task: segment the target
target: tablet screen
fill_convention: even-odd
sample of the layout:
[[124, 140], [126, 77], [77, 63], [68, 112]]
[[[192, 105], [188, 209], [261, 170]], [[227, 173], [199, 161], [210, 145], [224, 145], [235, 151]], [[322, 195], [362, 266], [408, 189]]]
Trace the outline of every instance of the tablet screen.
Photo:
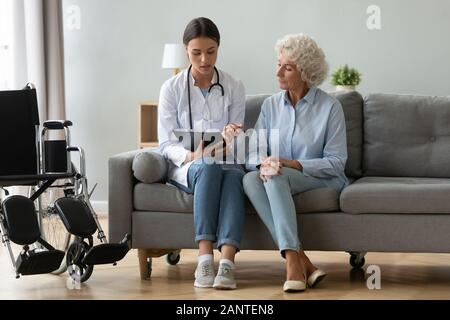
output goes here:
[[178, 141], [182, 144], [184, 148], [188, 150], [193, 152], [199, 145], [202, 138], [204, 142], [204, 146], [221, 142], [223, 142], [223, 138], [220, 131], [208, 131], [204, 132], [194, 131], [190, 129], [174, 129], [173, 133], [177, 137]]

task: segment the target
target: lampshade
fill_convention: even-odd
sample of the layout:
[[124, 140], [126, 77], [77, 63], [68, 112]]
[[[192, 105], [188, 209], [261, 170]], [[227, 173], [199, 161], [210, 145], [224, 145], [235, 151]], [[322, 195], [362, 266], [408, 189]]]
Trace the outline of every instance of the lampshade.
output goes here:
[[188, 65], [188, 61], [186, 51], [184, 46], [180, 44], [165, 44], [164, 51], [163, 55], [162, 68], [167, 69], [178, 69], [186, 67]]

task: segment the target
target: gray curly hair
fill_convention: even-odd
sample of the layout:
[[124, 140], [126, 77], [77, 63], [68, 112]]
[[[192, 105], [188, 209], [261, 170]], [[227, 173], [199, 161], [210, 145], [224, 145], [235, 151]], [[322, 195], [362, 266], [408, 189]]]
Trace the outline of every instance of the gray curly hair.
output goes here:
[[303, 34], [289, 34], [278, 40], [275, 46], [275, 50], [278, 56], [282, 52], [291, 60], [295, 63], [298, 70], [300, 71], [302, 79], [306, 82], [309, 87], [319, 85], [326, 79], [328, 71], [328, 63], [326, 62], [325, 55], [322, 50], [312, 38]]

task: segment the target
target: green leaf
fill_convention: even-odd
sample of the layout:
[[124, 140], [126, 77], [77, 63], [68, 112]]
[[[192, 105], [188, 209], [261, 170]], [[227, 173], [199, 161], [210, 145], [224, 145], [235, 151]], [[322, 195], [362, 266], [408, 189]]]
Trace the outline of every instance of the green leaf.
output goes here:
[[338, 68], [332, 73], [331, 82], [331, 84], [335, 85], [349, 85], [354, 86], [358, 85], [361, 81], [361, 74], [358, 70], [354, 68], [350, 68], [346, 63], [345, 65]]

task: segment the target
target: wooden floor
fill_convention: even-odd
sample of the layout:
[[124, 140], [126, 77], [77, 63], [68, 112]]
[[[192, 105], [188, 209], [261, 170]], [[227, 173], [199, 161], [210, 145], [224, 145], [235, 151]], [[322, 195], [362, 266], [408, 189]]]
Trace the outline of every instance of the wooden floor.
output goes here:
[[[196, 250], [182, 250], [180, 263], [175, 266], [168, 265], [163, 257], [154, 259], [152, 278], [149, 282], [140, 280], [138, 266], [137, 251], [133, 250], [116, 266], [108, 265], [96, 266], [90, 279], [78, 289], [69, 289], [67, 272], [59, 276], [47, 275], [24, 276], [19, 279], [15, 279], [6, 248], [2, 246], [0, 250], [0, 299], [164, 299], [168, 300], [189, 299], [325, 299], [450, 299], [450, 254], [442, 254], [367, 253], [365, 269], [370, 265], [379, 265], [381, 272], [381, 290], [368, 290], [365, 279], [371, 274], [366, 274], [364, 269], [351, 271], [348, 261], [348, 254], [341, 252], [308, 252], [309, 257], [318, 266], [328, 272], [328, 276], [317, 288], [309, 289], [303, 293], [287, 294], [282, 291], [285, 273], [283, 261], [276, 251], [243, 251], [238, 254], [236, 261], [237, 265], [236, 276], [239, 289], [231, 291], [220, 291], [212, 289], [193, 288], [193, 274], [196, 264]], [[107, 226], [107, 221], [102, 219], [102, 226]], [[15, 246], [15, 255], [20, 252]], [[216, 251], [216, 263], [219, 258]]]

